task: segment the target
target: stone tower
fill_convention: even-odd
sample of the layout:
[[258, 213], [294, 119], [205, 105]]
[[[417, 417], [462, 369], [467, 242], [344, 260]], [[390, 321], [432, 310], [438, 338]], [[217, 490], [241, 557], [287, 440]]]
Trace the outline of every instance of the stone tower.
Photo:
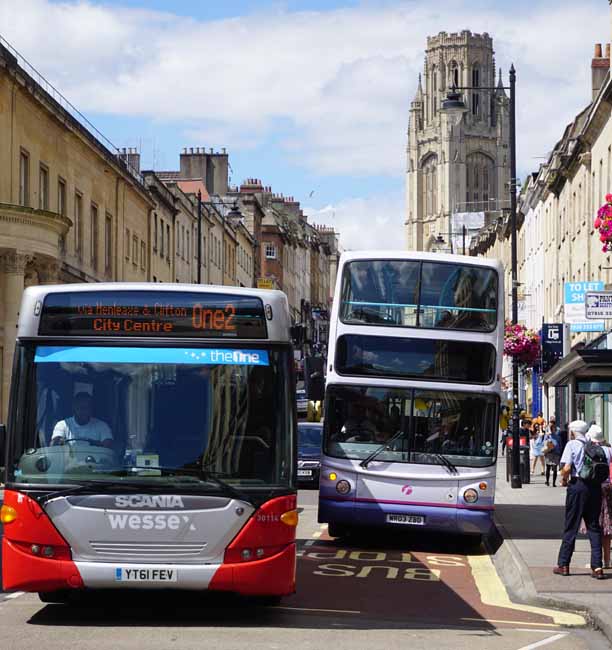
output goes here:
[[[496, 86], [496, 70], [492, 39], [486, 32], [481, 35], [465, 30], [460, 33], [442, 33], [428, 38], [425, 57], [424, 78], [419, 77], [416, 95], [410, 106], [407, 152], [406, 221], [407, 248], [411, 250], [429, 250], [436, 247], [436, 236], [442, 235], [448, 249], [449, 233], [455, 235], [452, 215], [459, 213], [485, 213], [485, 221], [490, 217], [487, 213], [507, 207], [509, 199], [509, 101], [502, 86], [501, 73]], [[452, 87], [457, 87], [465, 106], [463, 113], [443, 108], [443, 103]]]

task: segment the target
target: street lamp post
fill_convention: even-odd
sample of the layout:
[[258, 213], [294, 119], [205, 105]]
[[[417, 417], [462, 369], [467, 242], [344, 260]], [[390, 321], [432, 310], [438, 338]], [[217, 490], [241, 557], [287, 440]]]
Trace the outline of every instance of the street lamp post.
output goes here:
[[197, 235], [198, 239], [197, 252], [197, 283], [201, 285], [201, 273], [202, 251], [202, 197], [200, 189], [197, 196], [198, 203], [197, 204]]
[[[518, 286], [517, 263], [517, 209], [516, 190], [517, 184], [516, 167], [516, 71], [512, 63], [509, 75], [510, 85], [507, 87], [500, 84], [496, 87], [452, 87], [445, 100], [442, 104], [442, 108], [450, 113], [461, 112], [465, 109], [465, 103], [461, 99], [458, 90], [472, 90], [483, 91], [509, 90], [510, 117], [509, 124], [510, 152], [510, 182], [509, 186], [510, 194], [511, 242], [511, 275], [512, 279], [511, 296], [512, 323], [516, 325], [518, 321]], [[522, 488], [522, 483], [520, 467], [519, 396], [519, 370], [517, 358], [512, 356], [512, 399], [513, 403], [512, 418], [512, 465], [511, 488]]]
[[244, 216], [240, 210], [236, 199], [234, 200], [229, 211], [226, 216], [224, 208], [229, 204], [221, 200], [212, 201], [213, 208], [220, 204], [221, 208], [218, 212], [220, 214], [222, 223], [222, 240], [221, 253], [222, 257], [221, 262], [221, 284], [225, 285], [226, 250], [225, 231], [226, 220], [229, 216], [230, 219], [240, 220], [244, 218]]
[[[512, 292], [511, 296], [512, 304], [512, 322], [514, 326], [518, 323], [518, 288], [517, 265], [517, 211], [516, 188], [516, 130], [515, 97], [516, 72], [513, 64], [510, 69], [510, 158], [511, 170], [510, 187], [511, 197], [511, 262]], [[517, 358], [512, 356], [512, 369], [513, 373], [512, 386], [513, 411], [512, 416], [512, 438], [513, 442], [512, 455], [512, 465], [511, 488], [522, 488], [522, 483], [520, 469], [519, 403], [518, 397], [519, 387], [519, 371]]]

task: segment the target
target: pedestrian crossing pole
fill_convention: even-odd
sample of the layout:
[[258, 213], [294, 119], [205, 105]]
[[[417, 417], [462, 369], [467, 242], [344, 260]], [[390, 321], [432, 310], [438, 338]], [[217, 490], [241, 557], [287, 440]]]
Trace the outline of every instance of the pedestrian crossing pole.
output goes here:
[[[511, 268], [512, 286], [511, 290], [512, 312], [512, 324], [516, 325], [518, 321], [518, 291], [517, 260], [517, 204], [516, 189], [517, 185], [516, 170], [516, 128], [515, 95], [516, 73], [513, 64], [510, 69], [510, 122], [509, 126], [510, 144], [510, 175], [511, 241]], [[512, 424], [512, 465], [511, 488], [522, 488], [522, 483], [520, 467], [519, 395], [519, 372], [518, 359], [513, 355], [512, 360], [512, 397], [513, 401]]]

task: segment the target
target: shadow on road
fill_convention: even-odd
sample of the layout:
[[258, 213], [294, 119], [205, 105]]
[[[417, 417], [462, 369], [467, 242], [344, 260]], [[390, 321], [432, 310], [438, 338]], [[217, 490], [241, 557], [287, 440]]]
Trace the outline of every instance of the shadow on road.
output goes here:
[[[305, 629], [336, 627], [343, 629], [423, 629], [440, 628], [473, 631], [474, 635], [496, 635], [495, 628], [480, 611], [478, 595], [465, 554], [475, 554], [474, 546], [464, 539], [438, 535], [365, 530], [350, 538], [335, 540], [298, 540], [299, 558], [298, 562], [297, 593], [284, 599], [279, 607], [264, 607], [259, 600], [224, 594], [133, 591], [129, 592], [114, 591], [79, 595], [78, 601], [68, 605], [43, 605], [28, 621], [30, 625], [44, 626], [121, 627], [126, 626], [271, 627]], [[478, 547], [477, 554], [485, 554], [484, 547]]]
[[559, 541], [563, 529], [564, 515], [564, 505], [535, 505], [497, 504], [495, 508], [496, 518], [503, 526], [512, 531], [512, 537], [516, 539], [547, 539]]

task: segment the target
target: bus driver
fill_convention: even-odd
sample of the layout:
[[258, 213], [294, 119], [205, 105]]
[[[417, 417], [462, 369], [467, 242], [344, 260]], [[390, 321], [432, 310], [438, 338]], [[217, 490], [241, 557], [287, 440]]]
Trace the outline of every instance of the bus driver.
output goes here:
[[109, 448], [113, 447], [113, 438], [110, 427], [103, 421], [92, 416], [93, 408], [93, 398], [88, 392], [81, 392], [74, 395], [73, 406], [74, 416], [59, 421], [54, 428], [51, 440], [51, 445], [63, 445], [65, 441], [76, 440], [83, 440]]

